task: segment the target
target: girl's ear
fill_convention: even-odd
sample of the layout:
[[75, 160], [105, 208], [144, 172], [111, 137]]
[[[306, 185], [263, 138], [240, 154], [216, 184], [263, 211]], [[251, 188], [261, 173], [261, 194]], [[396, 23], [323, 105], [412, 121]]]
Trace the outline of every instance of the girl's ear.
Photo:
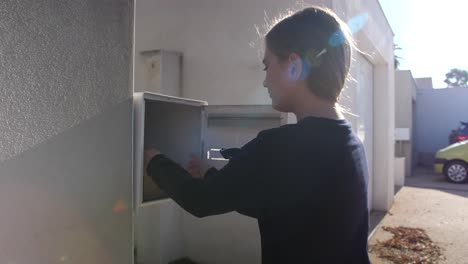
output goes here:
[[289, 76], [292, 81], [297, 81], [301, 79], [302, 74], [303, 70], [303, 66], [302, 61], [299, 55], [295, 53], [291, 53], [289, 56], [288, 61], [288, 72]]

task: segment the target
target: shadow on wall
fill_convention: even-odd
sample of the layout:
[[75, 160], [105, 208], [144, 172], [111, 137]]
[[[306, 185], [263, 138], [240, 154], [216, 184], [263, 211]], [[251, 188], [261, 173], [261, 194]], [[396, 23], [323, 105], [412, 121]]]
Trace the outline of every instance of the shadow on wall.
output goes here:
[[131, 262], [131, 250], [121, 250], [132, 247], [132, 214], [131, 210], [132, 192], [132, 128], [132, 99], [128, 99], [98, 116], [60, 134], [0, 165], [0, 211], [2, 215], [0, 222], [0, 237], [5, 239], [0, 240], [0, 263], [77, 263], [126, 264]]
[[435, 158], [435, 154], [437, 153], [427, 152], [419, 152], [417, 158], [417, 165], [423, 167], [428, 167], [433, 166], [433, 165]]

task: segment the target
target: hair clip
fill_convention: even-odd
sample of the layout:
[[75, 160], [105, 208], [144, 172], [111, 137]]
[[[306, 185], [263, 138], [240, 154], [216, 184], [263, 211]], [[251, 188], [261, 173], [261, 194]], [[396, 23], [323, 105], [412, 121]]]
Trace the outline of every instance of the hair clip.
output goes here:
[[319, 57], [327, 52], [327, 49], [322, 49], [322, 51], [317, 54], [316, 57], [316, 58], [320, 58]]
[[322, 62], [321, 57], [321, 56], [327, 52], [327, 49], [323, 48], [320, 52], [318, 52], [314, 49], [309, 50], [306, 55], [306, 60], [310, 66], [310, 67], [315, 68], [319, 67]]

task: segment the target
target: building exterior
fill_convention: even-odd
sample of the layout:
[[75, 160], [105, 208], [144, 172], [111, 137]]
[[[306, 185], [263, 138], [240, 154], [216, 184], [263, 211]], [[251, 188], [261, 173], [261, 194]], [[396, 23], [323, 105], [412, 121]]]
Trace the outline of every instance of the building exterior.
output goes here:
[[466, 103], [468, 99], [468, 88], [444, 88], [440, 89], [417, 89], [417, 99], [415, 120], [416, 126], [416, 134], [415, 139], [418, 163], [423, 166], [432, 166], [435, 154], [438, 150], [449, 145], [449, 136], [452, 130], [456, 129], [460, 125], [460, 121], [468, 121], [468, 104]]
[[[211, 105], [269, 105], [269, 97], [262, 84], [260, 41], [254, 25], [263, 25], [266, 15], [274, 17], [295, 5], [295, 1], [271, 0], [239, 1], [217, 0], [190, 1], [184, 0], [148, 0], [40, 1], [25, 0], [20, 3], [8, 1], [0, 3], [0, 28], [5, 32], [0, 43], [1, 64], [0, 81], [2, 128], [0, 166], [0, 209], [4, 212], [0, 225], [0, 236], [10, 238], [1, 240], [1, 263], [132, 263], [136, 250], [138, 263], [164, 263], [185, 256], [201, 261], [220, 263], [259, 263], [259, 240], [255, 221], [233, 213], [204, 219], [197, 219], [187, 214], [168, 199], [137, 212], [133, 206], [134, 177], [133, 118], [133, 92], [149, 91], [206, 101]], [[373, 210], [389, 210], [393, 199], [393, 176], [395, 105], [393, 50], [393, 33], [377, 0], [348, 1], [311, 1], [329, 7], [346, 21], [359, 17], [367, 21], [354, 35], [362, 54], [356, 53], [350, 79], [341, 101], [351, 114], [347, 116], [366, 146], [370, 167], [369, 200]], [[180, 87], [174, 88], [148, 86], [143, 51], [168, 50], [181, 55]]]
[[26, 0], [22, 1], [1, 1], [0, 6], [1, 55], [0, 86], [1, 99], [0, 108], [1, 121], [0, 154], [0, 208], [2, 215], [0, 222], [0, 263], [110, 263], [127, 264], [132, 262], [132, 155], [132, 62], [133, 2], [125, 0], [71, 1], [38, 1]]
[[[415, 152], [414, 144], [415, 130], [414, 119], [416, 108], [417, 96], [416, 98], [417, 85], [410, 70], [401, 70], [395, 72], [395, 125], [397, 133], [396, 134], [395, 153], [396, 157], [401, 157], [405, 159], [404, 172], [405, 177], [411, 176], [412, 169], [416, 164], [416, 159], [414, 159], [414, 150]], [[402, 136], [399, 139], [398, 136]]]
[[[206, 101], [211, 105], [255, 105], [270, 104], [270, 98], [262, 85], [264, 76], [262, 69], [262, 44], [255, 26], [263, 27], [266, 16], [271, 20], [295, 5], [295, 1], [264, 0], [252, 1], [205, 0], [202, 5], [194, 2], [141, 0], [136, 2], [135, 13], [135, 92], [150, 91]], [[372, 209], [387, 210], [391, 205], [394, 192], [394, 129], [395, 125], [394, 100], [393, 33], [377, 1], [361, 1], [357, 4], [340, 1], [313, 1], [313, 3], [331, 8], [346, 21], [356, 18], [367, 20], [363, 28], [354, 34], [359, 48], [364, 54], [355, 53], [350, 77], [340, 103], [352, 113], [347, 116], [366, 146], [371, 173], [369, 199]], [[142, 262], [164, 262], [185, 254], [201, 262], [224, 263], [260, 263], [260, 244], [256, 221], [235, 213], [198, 219], [184, 212], [177, 212], [178, 206], [169, 201], [143, 208], [136, 220], [150, 225], [141, 224], [134, 227], [137, 231], [136, 242]], [[150, 85], [146, 53], [156, 50], [170, 51], [182, 55], [181, 89]], [[176, 215], [177, 223], [160, 221], [158, 226], [148, 219], [165, 219], [168, 214]], [[149, 241], [166, 241], [165, 246], [153, 247]], [[172, 230], [171, 239], [161, 235], [162, 230]], [[168, 246], [183, 244], [179, 247]], [[292, 117], [288, 122], [294, 122]]]

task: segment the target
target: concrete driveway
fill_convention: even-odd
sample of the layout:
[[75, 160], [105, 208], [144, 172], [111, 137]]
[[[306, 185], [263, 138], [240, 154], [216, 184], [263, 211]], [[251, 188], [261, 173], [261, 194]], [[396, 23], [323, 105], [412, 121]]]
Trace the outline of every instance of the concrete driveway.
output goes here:
[[418, 168], [413, 172], [413, 176], [405, 178], [405, 186], [434, 189], [439, 190], [457, 191], [468, 192], [468, 183], [458, 184], [452, 183], [447, 180], [444, 175], [435, 174], [431, 168]]
[[[455, 184], [447, 182], [441, 175], [434, 175], [430, 169], [417, 169], [412, 177], [406, 178], [405, 187], [401, 188], [395, 197], [393, 206], [390, 211], [386, 214], [377, 226], [369, 241], [370, 245], [375, 244], [377, 240], [386, 240], [392, 236], [390, 234], [382, 230], [382, 226], [404, 226], [425, 229], [430, 238], [442, 248], [446, 260], [439, 263], [460, 264], [468, 264], [468, 184]], [[379, 259], [376, 255], [370, 254], [373, 263], [392, 263], [387, 261]]]

